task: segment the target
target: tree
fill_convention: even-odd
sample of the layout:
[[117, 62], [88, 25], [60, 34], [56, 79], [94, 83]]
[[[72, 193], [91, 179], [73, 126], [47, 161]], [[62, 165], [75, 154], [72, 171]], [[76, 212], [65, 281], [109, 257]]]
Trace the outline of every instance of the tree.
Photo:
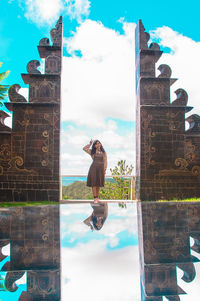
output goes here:
[[[105, 187], [101, 190], [100, 194], [100, 198], [105, 199], [121, 200], [125, 200], [130, 199], [130, 179], [125, 177], [117, 177], [115, 176], [120, 176], [131, 175], [133, 170], [133, 166], [132, 165], [128, 166], [126, 163], [126, 160], [120, 160], [115, 167], [110, 169], [111, 173], [113, 177], [112, 181], [107, 182], [105, 183]], [[121, 207], [126, 207], [126, 205], [122, 202], [120, 202], [119, 205]]]
[[[9, 85], [4, 85], [0, 84], [0, 106], [2, 106], [2, 100], [7, 96], [7, 92], [9, 87]], [[4, 79], [9, 75], [10, 71], [7, 71], [0, 73], [0, 82]], [[2, 62], [0, 62], [0, 67], [2, 66]]]
[[115, 165], [114, 169], [111, 168], [110, 170], [113, 176], [114, 175], [131, 175], [132, 172], [134, 167], [131, 164], [130, 166], [126, 165], [126, 160], [121, 160], [119, 161], [118, 162], [116, 167]]

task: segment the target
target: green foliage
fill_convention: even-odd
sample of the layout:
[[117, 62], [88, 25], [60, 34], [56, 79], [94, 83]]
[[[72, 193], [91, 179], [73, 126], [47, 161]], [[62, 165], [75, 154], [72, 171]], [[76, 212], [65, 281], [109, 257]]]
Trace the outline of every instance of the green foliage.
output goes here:
[[[131, 175], [133, 170], [133, 166], [132, 165], [128, 166], [126, 163], [126, 160], [120, 160], [114, 168], [115, 169], [110, 169], [111, 173], [113, 177], [113, 182], [107, 182], [105, 183], [105, 187], [101, 189], [100, 193], [100, 197], [101, 199], [116, 200], [125, 200], [130, 199], [130, 178], [118, 177], [114, 177], [116, 176]], [[126, 207], [126, 204], [120, 201], [119, 206], [123, 208]]]
[[[3, 100], [7, 95], [7, 90], [8, 92], [9, 85], [4, 85], [0, 84], [0, 100]], [[4, 79], [9, 75], [10, 71], [8, 71], [0, 73], [0, 82]], [[0, 106], [2, 106], [2, 102], [0, 101]], [[2, 63], [1, 61], [0, 64], [0, 68], [2, 64]]]
[[92, 190], [91, 188], [86, 186], [86, 182], [84, 181], [77, 181], [67, 186], [63, 186], [63, 190], [62, 192], [63, 196], [63, 200], [66, 199], [93, 199]]
[[199, 202], [200, 200], [200, 198], [190, 198], [186, 199], [179, 199], [165, 200], [158, 200], [155, 202]]
[[126, 160], [120, 160], [119, 162], [118, 160], [117, 166], [114, 167], [114, 169], [110, 169], [110, 170], [113, 176], [114, 175], [131, 175], [134, 167], [131, 164], [130, 166], [126, 165]]
[[[130, 199], [130, 178], [116, 177], [114, 176], [119, 175], [131, 175], [133, 169], [132, 165], [128, 166], [125, 160], [120, 160], [117, 164], [114, 169], [110, 169], [112, 174], [113, 178], [109, 178], [105, 180], [105, 186], [100, 189], [100, 199], [105, 200], [125, 200]], [[92, 189], [86, 186], [86, 181], [77, 181], [67, 186], [63, 186], [63, 192], [62, 200], [68, 200], [70, 199], [75, 200], [83, 199], [81, 200], [88, 199], [93, 199]], [[126, 204], [120, 201], [119, 206], [123, 208], [126, 207]]]
[[116, 200], [121, 199], [121, 189], [117, 184], [116, 182], [112, 183], [113, 182], [105, 182], [105, 185], [102, 189], [101, 187], [100, 194], [100, 199], [111, 200]]

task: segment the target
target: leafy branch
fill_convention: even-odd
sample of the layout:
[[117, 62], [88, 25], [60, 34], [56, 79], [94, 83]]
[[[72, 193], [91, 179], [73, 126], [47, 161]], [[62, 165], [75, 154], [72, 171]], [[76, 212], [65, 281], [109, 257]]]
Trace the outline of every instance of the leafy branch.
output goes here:
[[[0, 106], [2, 106], [3, 105], [1, 101], [2, 100], [7, 96], [7, 92], [9, 87], [9, 85], [4, 85], [0, 84]], [[0, 82], [4, 80], [9, 75], [10, 71], [7, 71], [0, 73]], [[2, 66], [2, 62], [0, 62], [0, 67]]]
[[[118, 177], [121, 176], [131, 175], [133, 170], [133, 166], [132, 165], [128, 166], [126, 163], [126, 160], [121, 160], [119, 161], [118, 161], [116, 166], [112, 169], [112, 167], [110, 170], [113, 177], [114, 178], [110, 181], [105, 183], [105, 187], [101, 190], [100, 194], [100, 198], [105, 199], [121, 200], [125, 200], [130, 199], [130, 179], [125, 177]], [[126, 204], [123, 202], [118, 202], [119, 206], [123, 208], [126, 208]]]

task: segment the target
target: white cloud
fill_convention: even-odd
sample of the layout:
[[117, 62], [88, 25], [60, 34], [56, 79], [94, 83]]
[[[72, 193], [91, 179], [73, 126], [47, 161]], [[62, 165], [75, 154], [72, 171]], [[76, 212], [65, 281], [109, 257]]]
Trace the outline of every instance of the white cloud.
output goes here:
[[[116, 238], [116, 235], [128, 229], [128, 230], [132, 235], [136, 235], [137, 231], [137, 222], [135, 218], [135, 220], [131, 220], [134, 218], [130, 216], [129, 217], [125, 217], [123, 220], [119, 219], [113, 220], [114, 219], [109, 219], [105, 222], [104, 226], [101, 231], [101, 234], [107, 235], [107, 236], [112, 238]], [[108, 203], [108, 209], [110, 207]], [[115, 205], [118, 206], [118, 204]]]
[[119, 242], [119, 238], [115, 237], [111, 237], [109, 241], [109, 244], [111, 248], [113, 248], [117, 246]]
[[73, 154], [74, 150], [72, 146], [64, 153], [62, 151], [61, 155], [62, 167], [62, 174], [69, 175], [82, 175], [87, 174], [87, 172], [91, 163], [91, 158], [87, 155], [81, 154], [83, 155], [74, 153]]
[[[86, 125], [91, 128], [98, 127], [105, 127], [105, 118], [111, 117], [126, 120], [134, 120], [134, 107], [135, 103], [134, 88], [134, 60], [133, 41], [134, 35], [131, 36], [130, 31], [134, 32], [135, 24], [127, 23], [123, 26], [124, 30], [124, 34], [120, 34], [114, 30], [104, 27], [102, 23], [90, 20], [87, 20], [79, 26], [74, 34], [71, 38], [65, 39], [65, 44], [68, 51], [72, 57], [64, 57], [63, 64], [63, 86], [62, 90], [63, 96], [63, 111], [62, 120], [75, 122], [78, 125]], [[81, 52], [82, 56], [76, 56], [76, 51]]]
[[[90, 20], [87, 20], [79, 26], [74, 34], [71, 38], [65, 39], [65, 45], [71, 57], [63, 57], [62, 100], [62, 121], [73, 122], [77, 127], [70, 126], [62, 132], [62, 167], [64, 173], [77, 174], [87, 174], [91, 159], [87, 154], [83, 153], [82, 147], [92, 139], [100, 139], [108, 155], [108, 175], [110, 167], [114, 167], [119, 160], [124, 159], [130, 164], [134, 164], [134, 133], [130, 131], [127, 135], [120, 134], [116, 122], [112, 119], [118, 119], [132, 122], [135, 118], [134, 114], [135, 100], [134, 89], [135, 85], [134, 74], [134, 32], [135, 24], [122, 22], [124, 33], [122, 34], [112, 29], [106, 28], [102, 23]], [[81, 52], [81, 57], [76, 55], [77, 51]]]
[[[86, 145], [85, 144], [89, 143], [90, 139], [93, 138], [93, 140], [98, 139], [101, 141], [105, 149], [112, 149], [110, 148], [118, 149], [122, 149], [126, 150], [128, 145], [126, 144], [134, 143], [134, 133], [128, 132], [128, 134], [126, 135], [121, 135], [118, 133], [118, 129], [117, 125], [114, 121], [110, 120], [109, 121], [105, 123], [104, 127], [100, 129], [94, 129], [90, 130], [90, 127], [85, 130], [84, 130], [80, 128], [76, 128], [72, 127], [72, 126], [65, 131], [62, 132], [62, 146], [64, 147], [67, 145], [73, 146], [75, 148], [80, 149], [81, 147], [81, 154], [82, 152], [82, 147]], [[91, 137], [87, 134], [90, 132], [95, 136]]]
[[[135, 150], [134, 152], [135, 137], [134, 133], [131, 132], [125, 135], [118, 133], [118, 129], [117, 125], [114, 121], [110, 120], [105, 123], [104, 127], [100, 129], [89, 129], [91, 128], [84, 129], [72, 127], [72, 126], [64, 131], [62, 131], [61, 142], [62, 140], [61, 146], [62, 174], [83, 174], [87, 175], [89, 167], [91, 163], [91, 157], [82, 150], [83, 146], [90, 142], [90, 138], [98, 139], [101, 141], [107, 153], [108, 163], [107, 174], [110, 174], [110, 168], [112, 168], [116, 165], [119, 160], [124, 159], [130, 165], [135, 163]], [[88, 135], [89, 131], [92, 137]]]
[[15, 282], [17, 285], [26, 284], [27, 282], [27, 272], [25, 272], [25, 274]]
[[90, 213], [91, 213], [91, 208], [85, 204], [80, 204], [80, 203], [78, 204], [69, 204], [61, 205], [61, 211], [62, 217], [66, 218], [68, 216], [75, 214], [86, 214], [86, 215]]
[[27, 88], [20, 88], [20, 90], [18, 92], [19, 94], [25, 97], [28, 102], [28, 95], [29, 89]]
[[[93, 300], [97, 301], [104, 300], [106, 301], [111, 300], [122, 301], [120, 300], [128, 301], [132, 300], [139, 301], [140, 297], [139, 267], [138, 258], [138, 251], [137, 247], [127, 247], [120, 250], [116, 250], [112, 252], [105, 249], [106, 241], [94, 240], [86, 244], [80, 244], [75, 248], [62, 248], [62, 276], [63, 274], [62, 282], [62, 300], [77, 300], [88, 301]], [[67, 279], [67, 284], [65, 281]]]
[[80, 220], [77, 220], [69, 225], [68, 226], [68, 236], [70, 232], [71, 233], [77, 233], [79, 237], [79, 238], [85, 234], [86, 232], [90, 231], [89, 227], [84, 224], [83, 221], [84, 219]]
[[9, 116], [5, 118], [4, 123], [5, 125], [11, 128], [12, 128], [12, 116], [14, 115], [10, 114], [12, 113], [6, 112]]
[[[193, 281], [188, 283], [182, 280], [181, 277], [183, 276], [183, 272], [181, 269], [177, 268], [177, 274], [178, 284], [186, 293], [186, 295], [182, 295], [181, 297], [181, 301], [185, 301], [198, 300], [199, 296], [199, 290], [200, 272], [200, 263], [198, 262], [199, 263], [194, 263], [194, 267], [196, 272], [196, 275]], [[196, 256], [196, 254], [191, 254], [194, 255]], [[193, 252], [195, 253], [197, 252]]]
[[90, 140], [90, 138], [83, 130], [79, 129], [77, 129], [71, 126], [72, 127], [69, 127], [67, 131], [62, 131], [62, 146], [69, 145], [74, 147], [80, 149], [80, 146], [82, 151], [82, 147]]
[[1, 253], [6, 256], [10, 256], [10, 243], [6, 245], [7, 246], [2, 247]]
[[90, 0], [26, 0], [24, 1], [20, 0], [20, 6], [25, 5], [25, 17], [35, 23], [40, 26], [45, 24], [52, 25], [56, 22], [60, 15], [68, 15], [72, 19], [76, 19], [80, 23], [86, 18], [87, 18], [90, 12]]
[[62, 0], [26, 0], [25, 2], [26, 6], [26, 10], [25, 17], [30, 20], [39, 25], [41, 25], [44, 23], [51, 24], [55, 22], [58, 18], [61, 12], [64, 8], [64, 5]]
[[136, 203], [129, 203], [131, 204], [127, 204], [127, 208], [129, 209], [124, 209], [124, 210], [118, 207], [118, 205], [114, 206], [110, 206], [109, 209], [109, 214], [111, 215], [115, 215], [115, 216], [124, 218], [125, 217], [131, 217], [133, 222], [133, 220], [137, 221], [137, 208]]
[[90, 1], [86, 0], [65, 0], [66, 4], [67, 2], [67, 8], [66, 6], [67, 13], [71, 18], [72, 19], [77, 19], [77, 20], [80, 24], [83, 20], [84, 19], [89, 16], [90, 10]]

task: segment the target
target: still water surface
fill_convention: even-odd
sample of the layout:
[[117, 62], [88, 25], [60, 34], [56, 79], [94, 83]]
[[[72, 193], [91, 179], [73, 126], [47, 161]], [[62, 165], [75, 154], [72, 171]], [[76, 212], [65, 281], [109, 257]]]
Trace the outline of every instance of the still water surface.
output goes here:
[[117, 301], [164, 300], [199, 300], [200, 286], [200, 266], [199, 262], [200, 242], [200, 203], [147, 203], [143, 204], [127, 203], [125, 208], [119, 207], [117, 203], [105, 203], [99, 206], [94, 206], [89, 203], [70, 203], [61, 205], [4, 208], [0, 209], [0, 301], [17, 300], [21, 301], [35, 300], [104, 301], [113, 300]]

